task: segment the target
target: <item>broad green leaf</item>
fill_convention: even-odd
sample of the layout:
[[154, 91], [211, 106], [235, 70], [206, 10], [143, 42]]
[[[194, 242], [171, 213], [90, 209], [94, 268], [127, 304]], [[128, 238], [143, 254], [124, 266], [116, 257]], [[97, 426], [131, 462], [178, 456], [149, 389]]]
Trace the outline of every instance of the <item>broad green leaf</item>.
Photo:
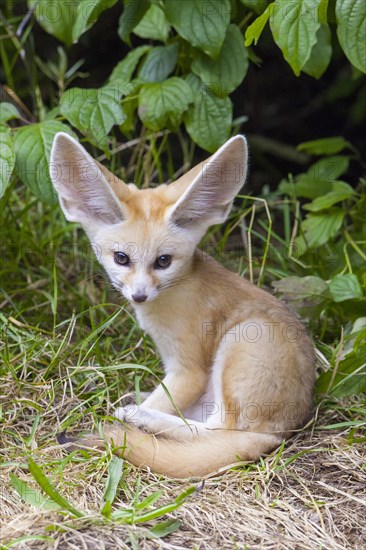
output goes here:
[[12, 134], [10, 128], [0, 125], [0, 199], [4, 194], [10, 181], [10, 178], [14, 168], [15, 163], [15, 159], [14, 142]]
[[263, 30], [265, 27], [270, 16], [270, 5], [265, 10], [247, 29], [245, 35], [245, 46], [248, 47], [252, 44], [253, 40], [256, 46], [261, 35]]
[[159, 7], [152, 4], [140, 22], [133, 30], [134, 34], [142, 38], [163, 41], [161, 42], [166, 42], [168, 38], [170, 30], [170, 25], [163, 10]]
[[133, 84], [127, 85], [123, 82], [119, 81], [114, 81], [99, 89], [90, 89], [72, 88], [68, 90], [62, 95], [60, 103], [60, 110], [62, 115], [66, 117], [69, 122], [80, 131], [87, 136], [90, 141], [105, 151], [108, 152], [108, 134], [113, 126], [117, 124], [122, 124], [126, 117], [120, 103], [120, 99], [122, 95], [128, 95], [133, 89]]
[[357, 353], [353, 351], [345, 356], [339, 363], [335, 374], [333, 368], [321, 374], [316, 382], [316, 393], [329, 393], [336, 397], [343, 397], [351, 395], [362, 394], [366, 393], [366, 364], [365, 360], [366, 352], [366, 348], [364, 344], [360, 348]]
[[113, 82], [117, 80], [123, 81], [129, 83], [132, 79], [133, 74], [140, 60], [147, 52], [151, 50], [151, 46], [141, 46], [128, 53], [124, 59], [117, 63], [109, 78], [109, 82]]
[[69, 46], [73, 43], [73, 28], [78, 16], [78, 7], [82, 2], [84, 0], [74, 0], [69, 2], [64, 0], [33, 0], [27, 4], [35, 7], [35, 15], [38, 22], [44, 30]]
[[366, 73], [366, 4], [365, 0], [337, 0], [336, 5], [337, 33], [340, 44], [345, 54], [351, 63], [362, 72]]
[[34, 478], [46, 494], [57, 504], [62, 508], [66, 510], [76, 517], [82, 517], [85, 515], [83, 513], [75, 508], [69, 503], [67, 499], [62, 496], [55, 488], [49, 479], [45, 475], [40, 467], [36, 464], [32, 458], [29, 458], [29, 469]]
[[311, 76], [317, 79], [319, 79], [328, 67], [330, 62], [332, 53], [331, 36], [329, 25], [322, 23], [317, 32], [317, 40], [311, 51], [310, 57], [301, 70]]
[[298, 151], [303, 151], [309, 154], [316, 155], [334, 155], [348, 148], [352, 147], [350, 143], [341, 136], [333, 137], [319, 139], [301, 143], [297, 147]]
[[19, 128], [16, 133], [14, 142], [16, 157], [16, 170], [21, 180], [28, 185], [35, 195], [43, 201], [52, 203], [58, 201], [49, 174], [49, 162], [51, 149], [54, 137], [57, 132], [65, 132], [75, 137], [69, 127], [59, 121], [52, 120], [26, 126]]
[[139, 78], [145, 82], [160, 82], [166, 79], [174, 70], [177, 62], [178, 54], [178, 43], [174, 43], [167, 46], [158, 46], [153, 48], [148, 54], [139, 72]]
[[131, 45], [130, 39], [130, 35], [133, 30], [138, 24], [142, 19], [147, 11], [150, 5], [148, 0], [129, 0], [125, 5], [124, 10], [119, 20], [119, 24], [118, 33], [121, 39], [129, 45]]
[[353, 192], [352, 187], [344, 182], [335, 179], [347, 171], [349, 163], [349, 158], [345, 156], [334, 156], [321, 159], [312, 165], [307, 172], [296, 177], [296, 182], [281, 181], [279, 188], [281, 192], [298, 197], [302, 197], [312, 199], [319, 197], [331, 192], [339, 193], [343, 193], [350, 196]]
[[193, 46], [198, 48], [213, 58], [217, 58], [219, 54], [226, 35], [226, 31], [230, 21], [231, 9], [231, 5], [230, 0], [216, 0], [212, 1], [202, 0], [165, 0], [165, 10], [168, 19], [180, 36], [186, 40]]
[[114, 455], [109, 464], [108, 469], [108, 476], [103, 496], [102, 501], [101, 513], [109, 518], [111, 510], [111, 507], [116, 496], [119, 483], [122, 476], [123, 470], [123, 459], [122, 459]]
[[228, 97], [220, 98], [213, 94], [201, 80], [197, 76], [190, 74], [185, 81], [192, 87], [194, 101], [187, 112], [184, 117], [184, 121], [187, 131], [194, 142], [209, 152], [214, 152], [229, 138], [232, 124], [232, 105], [231, 101]]
[[10, 479], [13, 486], [22, 500], [28, 504], [37, 508], [48, 510], [58, 510], [62, 507], [52, 500], [44, 498], [42, 494], [38, 491], [28, 486], [27, 483], [20, 479], [16, 476], [10, 472]]
[[271, 28], [275, 42], [280, 48], [286, 60], [293, 70], [296, 76], [299, 76], [302, 69], [310, 58], [311, 52], [317, 40], [317, 32], [320, 26], [317, 8], [320, 0], [299, 0], [295, 1], [283, 0], [275, 0], [270, 21]]
[[191, 89], [183, 79], [176, 77], [172, 77], [160, 83], [147, 84], [142, 87], [139, 96], [139, 106], [138, 110], [140, 118], [147, 128], [154, 130], [159, 130], [163, 128], [176, 129], [181, 122], [183, 113], [188, 109], [189, 105], [193, 100], [193, 95]]
[[268, 4], [270, 0], [241, 0], [241, 3], [246, 7], [259, 14], [263, 13], [268, 6]]
[[313, 164], [309, 169], [307, 174], [311, 177], [317, 182], [323, 181], [332, 182], [347, 171], [349, 166], [349, 157], [345, 156], [338, 156], [331, 156], [321, 159]]
[[164, 521], [159, 523], [150, 529], [147, 534], [147, 538], [162, 538], [176, 531], [181, 527], [182, 523], [180, 520], [171, 519], [171, 520]]
[[285, 301], [305, 317], [312, 317], [318, 314], [328, 300], [328, 286], [324, 280], [315, 276], [308, 276], [304, 277], [290, 276], [277, 281], [271, 282], [276, 292], [279, 292]]
[[18, 110], [12, 103], [6, 102], [1, 102], [0, 105], [0, 124], [4, 124], [3, 123], [8, 121], [9, 120], [22, 118]]
[[358, 279], [356, 275], [352, 274], [338, 274], [330, 281], [329, 285], [329, 289], [333, 299], [336, 302], [342, 302], [346, 300], [361, 298], [363, 295], [362, 289]]
[[337, 234], [341, 227], [344, 219], [345, 213], [340, 209], [335, 208], [324, 214], [313, 213], [315, 214], [308, 214], [306, 219], [303, 221], [301, 226], [304, 233], [304, 237], [307, 244], [310, 248], [318, 247], [324, 244]]
[[112, 7], [118, 0], [81, 0], [77, 8], [77, 16], [72, 29], [72, 34], [73, 42], [77, 42], [78, 38], [96, 22], [102, 12], [107, 9]]
[[[316, 212], [328, 209], [339, 202], [349, 199], [355, 192], [349, 185], [348, 187], [350, 188], [343, 191], [332, 191], [322, 196], [318, 197], [312, 202], [303, 206], [303, 208], [307, 210], [312, 212]], [[343, 181], [338, 183], [344, 183]]]
[[212, 92], [219, 97], [224, 97], [228, 95], [239, 86], [245, 76], [248, 69], [248, 56], [247, 51], [244, 45], [244, 40], [239, 29], [236, 25], [229, 25], [226, 36], [218, 58], [214, 60], [201, 52], [197, 52], [192, 63], [192, 71], [201, 78], [201, 79]]

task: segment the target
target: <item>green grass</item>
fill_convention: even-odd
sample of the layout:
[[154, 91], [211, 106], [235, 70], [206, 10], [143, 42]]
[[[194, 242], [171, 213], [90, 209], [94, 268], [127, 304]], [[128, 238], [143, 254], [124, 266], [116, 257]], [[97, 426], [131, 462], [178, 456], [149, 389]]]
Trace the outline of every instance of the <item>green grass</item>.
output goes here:
[[[184, 482], [169, 481], [140, 471], [112, 455], [110, 449], [92, 453], [81, 451], [65, 455], [56, 443], [55, 436], [60, 431], [90, 430], [109, 415], [122, 398], [130, 392], [152, 389], [162, 372], [153, 343], [142, 333], [123, 299], [114, 292], [92, 254], [85, 236], [77, 226], [66, 222], [58, 206], [42, 204], [17, 185], [1, 215], [3, 257], [0, 276], [1, 293], [0, 306], [1, 348], [0, 382], [3, 388], [0, 420], [2, 444], [0, 469], [4, 472], [5, 518], [20, 510], [20, 514], [36, 510], [32, 526], [5, 530], [4, 549], [21, 543], [27, 548], [47, 547], [54, 540], [62, 541], [66, 534], [101, 540], [111, 537], [119, 547], [148, 548], [152, 538], [161, 537], [182, 543], [187, 529], [189, 544], [196, 539], [194, 522], [189, 512], [191, 506], [200, 510], [198, 516], [203, 518], [202, 529], [213, 529], [204, 512], [206, 504], [217, 519], [221, 513], [221, 491], [227, 491], [225, 499], [235, 505], [228, 482], [231, 478], [237, 488], [243, 479], [253, 498], [253, 515], [259, 502], [265, 502], [271, 522], [279, 521], [281, 506], [289, 506], [291, 494], [283, 494], [280, 488], [292, 474], [299, 485], [296, 490], [301, 505], [312, 509], [321, 517], [322, 531], [320, 539], [326, 547], [332, 539], [337, 549], [343, 535], [331, 537], [331, 528], [320, 510], [323, 505], [316, 494], [307, 494], [305, 488], [315, 460], [323, 464], [331, 454], [340, 472], [345, 464], [353, 464], [359, 479], [366, 474], [361, 449], [365, 440], [366, 415], [362, 396], [341, 399], [327, 395], [319, 398], [314, 421], [290, 443], [259, 463], [237, 466], [224, 479], [206, 480], [206, 489]], [[297, 262], [280, 252], [276, 244], [285, 245], [292, 231], [289, 201], [269, 196], [268, 202], [247, 197], [239, 200], [227, 226], [210, 230], [203, 245], [229, 267], [269, 288], [271, 280], [300, 272]], [[314, 323], [312, 331], [318, 346], [325, 356], [324, 366], [319, 363], [319, 372], [327, 368], [340, 351], [342, 327], [333, 332], [333, 342], [319, 342], [322, 325]], [[219, 547], [226, 529], [234, 529], [231, 540], [240, 545], [240, 537], [229, 520], [215, 536]], [[288, 536], [293, 542], [298, 535], [293, 533]], [[349, 491], [347, 484], [337, 491]], [[243, 240], [238, 228], [248, 236]], [[212, 493], [215, 501], [209, 504]]]

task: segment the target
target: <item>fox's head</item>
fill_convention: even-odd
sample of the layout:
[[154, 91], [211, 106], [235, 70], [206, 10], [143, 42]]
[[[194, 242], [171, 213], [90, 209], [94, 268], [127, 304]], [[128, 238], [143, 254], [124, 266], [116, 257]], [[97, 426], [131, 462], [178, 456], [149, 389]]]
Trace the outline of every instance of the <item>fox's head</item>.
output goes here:
[[235, 197], [245, 182], [247, 163], [247, 147], [245, 138], [241, 136], [233, 137], [205, 162], [199, 164], [174, 183], [141, 190], [132, 184], [126, 184], [93, 159], [76, 140], [65, 133], [58, 133], [55, 137], [51, 153], [50, 172], [52, 181], [59, 197], [60, 204], [67, 219], [81, 224], [86, 232], [99, 259], [115, 287], [130, 301], [135, 304], [154, 300], [163, 291], [174, 286], [189, 272], [195, 249], [209, 226], [223, 222], [228, 215]]

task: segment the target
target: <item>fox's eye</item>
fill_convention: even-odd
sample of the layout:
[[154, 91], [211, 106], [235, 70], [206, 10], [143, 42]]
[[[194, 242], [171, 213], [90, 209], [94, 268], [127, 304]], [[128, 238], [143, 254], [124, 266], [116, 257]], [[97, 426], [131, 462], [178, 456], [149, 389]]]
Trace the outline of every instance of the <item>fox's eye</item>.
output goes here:
[[155, 269], [164, 269], [170, 266], [171, 262], [171, 258], [172, 259], [170, 255], [162, 255], [156, 259], [154, 265]]
[[115, 252], [114, 255], [114, 262], [120, 265], [127, 266], [130, 264], [130, 260], [129, 256], [122, 252]]

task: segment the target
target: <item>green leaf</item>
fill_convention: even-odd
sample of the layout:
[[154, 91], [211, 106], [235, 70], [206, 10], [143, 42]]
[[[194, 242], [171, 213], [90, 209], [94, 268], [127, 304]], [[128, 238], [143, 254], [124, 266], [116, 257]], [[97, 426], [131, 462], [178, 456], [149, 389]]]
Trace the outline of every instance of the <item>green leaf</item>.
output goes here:
[[178, 54], [178, 43], [174, 43], [167, 46], [158, 46], [153, 48], [148, 54], [139, 72], [139, 78], [145, 82], [160, 82], [166, 79], [174, 70], [177, 62]]
[[193, 100], [193, 95], [191, 89], [183, 79], [176, 77], [172, 77], [160, 83], [147, 84], [142, 87], [139, 96], [139, 106], [138, 110], [140, 118], [147, 128], [156, 131], [164, 128], [177, 129], [181, 121], [183, 113], [187, 110], [189, 105]]
[[0, 198], [3, 196], [9, 184], [11, 175], [13, 171], [15, 163], [15, 159], [14, 142], [12, 134], [10, 128], [5, 127], [7, 126], [0, 125]]
[[18, 110], [12, 103], [6, 102], [1, 102], [0, 105], [0, 124], [4, 124], [3, 123], [8, 121], [9, 120], [22, 118], [22, 117]]
[[134, 88], [132, 84], [127, 85], [122, 81], [114, 81], [99, 89], [90, 89], [72, 88], [68, 90], [62, 95], [60, 103], [60, 110], [62, 115], [75, 127], [88, 137], [91, 142], [102, 149], [106, 152], [108, 151], [108, 134], [113, 126], [117, 124], [122, 124], [126, 117], [120, 103], [120, 99], [122, 95], [128, 95]]
[[317, 32], [317, 42], [312, 48], [310, 57], [301, 70], [311, 76], [317, 79], [319, 79], [328, 67], [330, 62], [332, 53], [331, 36], [329, 25], [322, 23]]
[[72, 506], [55, 488], [49, 479], [45, 475], [40, 467], [36, 464], [32, 458], [29, 458], [29, 469], [34, 478], [46, 494], [57, 504], [63, 509], [66, 510], [76, 517], [82, 517], [85, 515], [83, 513]]
[[155, 519], [173, 511], [177, 509], [186, 501], [188, 497], [196, 491], [196, 487], [192, 486], [184, 491], [172, 502], [160, 507], [144, 513], [134, 518], [135, 523], [143, 523]]
[[[346, 200], [356, 193], [354, 191], [348, 184], [344, 184], [349, 188], [342, 191], [332, 191], [322, 196], [318, 197], [312, 202], [303, 206], [303, 208], [307, 210], [312, 212], [316, 212], [328, 209], [339, 202]], [[339, 183], [346, 183], [344, 182], [336, 182]]]
[[[320, 0], [318, 7], [318, 11], [319, 21], [322, 23], [327, 23], [328, 21], [328, 10], [329, 0]], [[334, 1], [333, 4], [334, 6]]]
[[58, 510], [62, 507], [55, 502], [49, 499], [44, 498], [40, 492], [28, 486], [27, 483], [20, 479], [16, 476], [10, 472], [10, 479], [13, 486], [23, 501], [30, 505], [40, 509], [49, 510]]
[[38, 22], [44, 30], [69, 46], [73, 43], [73, 28], [78, 16], [78, 7], [82, 2], [82, 0], [73, 0], [71, 3], [64, 0], [34, 0], [28, 4], [35, 7], [35, 15]]
[[189, 74], [186, 80], [193, 92], [194, 101], [187, 112], [184, 117], [184, 121], [187, 131], [194, 142], [209, 152], [214, 152], [229, 138], [232, 124], [232, 105], [231, 101], [228, 97], [220, 98], [214, 95], [196, 75]]
[[57, 132], [65, 132], [75, 137], [75, 134], [71, 131], [69, 127], [59, 121], [51, 120], [22, 127], [17, 130], [14, 143], [16, 156], [16, 170], [21, 180], [28, 185], [35, 195], [43, 201], [52, 203], [57, 202], [57, 197], [52, 184], [49, 174], [49, 162], [51, 149], [54, 137]]
[[150, 529], [147, 534], [148, 538], [162, 538], [176, 531], [181, 527], [182, 523], [180, 520], [171, 519], [171, 520], [164, 521], [159, 523]]
[[349, 166], [349, 157], [345, 156], [340, 156], [330, 156], [326, 158], [321, 159], [312, 165], [309, 169], [307, 174], [310, 178], [311, 176], [315, 182], [319, 182], [323, 181], [328, 182], [332, 182], [347, 171]]
[[231, 7], [230, 0], [211, 1], [203, 0], [165, 0], [165, 10], [168, 19], [180, 36], [186, 40], [193, 46], [198, 48], [213, 58], [217, 58], [219, 54], [225, 38], [227, 28], [230, 21]]
[[141, 511], [139, 510], [143, 510], [146, 508], [150, 507], [162, 497], [163, 491], [159, 490], [151, 494], [145, 498], [139, 503], [135, 505], [135, 509]]
[[334, 155], [348, 148], [352, 147], [350, 143], [341, 136], [333, 137], [319, 139], [301, 143], [297, 147], [298, 151], [303, 151], [309, 154], [314, 155]]
[[320, 214], [316, 213], [308, 215], [306, 219], [302, 223], [301, 227], [304, 233], [304, 238], [309, 248], [318, 247], [324, 244], [337, 234], [341, 227], [345, 216], [343, 210], [335, 208], [333, 210], [329, 210], [326, 214]]
[[101, 511], [102, 515], [109, 517], [110, 516], [111, 508], [117, 493], [118, 486], [122, 476], [123, 470], [123, 459], [122, 459], [114, 455], [109, 464], [108, 469], [108, 476], [104, 492], [102, 499], [102, 504]]
[[96, 22], [102, 12], [116, 4], [117, 0], [81, 0], [77, 8], [77, 16], [74, 24], [72, 29], [72, 33], [73, 43], [77, 42], [78, 38]]
[[252, 44], [253, 40], [256, 45], [265, 27], [270, 16], [270, 5], [265, 10], [247, 29], [245, 35], [245, 46], [248, 47]]
[[166, 42], [168, 38], [170, 30], [170, 25], [163, 10], [159, 6], [152, 5], [145, 14], [144, 16], [137, 26], [133, 30], [134, 34], [142, 38], [163, 41], [161, 42]]
[[305, 317], [312, 317], [318, 314], [328, 300], [328, 286], [324, 280], [316, 276], [308, 276], [304, 277], [290, 276], [277, 281], [271, 282], [276, 292], [280, 293], [285, 302], [287, 303]]
[[338, 274], [330, 281], [329, 285], [329, 289], [333, 299], [336, 302], [341, 302], [352, 299], [362, 298], [363, 294], [361, 286], [358, 279], [356, 275], [352, 274]]
[[129, 100], [124, 103], [124, 110], [126, 118], [122, 125], [118, 127], [125, 136], [130, 137], [132, 132], [135, 130], [136, 124], [136, 113], [138, 106], [138, 98], [136, 98]]
[[144, 45], [146, 46], [141, 46], [130, 52], [127, 55], [124, 59], [117, 63], [109, 78], [109, 82], [113, 82], [117, 80], [123, 81], [129, 83], [132, 79], [133, 74], [140, 60], [147, 52], [151, 50], [151, 46]]
[[280, 48], [286, 60], [293, 70], [296, 76], [299, 76], [302, 69], [310, 58], [311, 52], [317, 40], [317, 32], [320, 26], [317, 8], [320, 0], [299, 0], [295, 1], [283, 0], [275, 0], [273, 7], [273, 14], [270, 20], [270, 24], [274, 39], [276, 43]]
[[366, 4], [365, 0], [337, 0], [336, 5], [337, 33], [340, 44], [345, 54], [351, 63], [362, 72], [366, 74]]
[[336, 372], [334, 374], [334, 368], [322, 373], [316, 381], [316, 393], [329, 393], [336, 397], [344, 397], [359, 394], [364, 394], [366, 391], [366, 362], [365, 364], [366, 348], [364, 344], [357, 352], [352, 352], [346, 355], [338, 364]]
[[129, 0], [126, 4], [123, 12], [119, 20], [119, 24], [118, 33], [121, 39], [129, 45], [131, 45], [130, 39], [130, 35], [133, 30], [139, 23], [142, 19], [147, 11], [150, 5], [148, 0]]
[[14, 539], [7, 543], [5, 548], [7, 550], [14, 547], [19, 547], [20, 543], [24, 547], [27, 542], [36, 541], [43, 541], [50, 542], [54, 544], [54, 538], [49, 536], [35, 535], [26, 535], [18, 538]]
[[347, 171], [349, 164], [349, 158], [345, 156], [334, 156], [321, 159], [312, 165], [307, 172], [296, 177], [296, 182], [281, 181], [279, 188], [281, 192], [298, 197], [302, 197], [312, 199], [319, 197], [331, 192], [347, 194], [347, 196], [353, 194], [353, 190], [351, 186], [344, 182], [335, 179]]
[[268, 4], [269, 0], [241, 0], [241, 3], [246, 7], [255, 12], [259, 14], [263, 13], [264, 11], [268, 6]]
[[227, 30], [226, 36], [218, 58], [213, 60], [202, 52], [197, 52], [192, 63], [192, 71], [201, 78], [201, 79], [212, 92], [219, 97], [225, 97], [238, 87], [244, 78], [248, 69], [249, 64], [247, 51], [244, 45], [244, 41], [239, 28], [235, 25], [230, 25]]

